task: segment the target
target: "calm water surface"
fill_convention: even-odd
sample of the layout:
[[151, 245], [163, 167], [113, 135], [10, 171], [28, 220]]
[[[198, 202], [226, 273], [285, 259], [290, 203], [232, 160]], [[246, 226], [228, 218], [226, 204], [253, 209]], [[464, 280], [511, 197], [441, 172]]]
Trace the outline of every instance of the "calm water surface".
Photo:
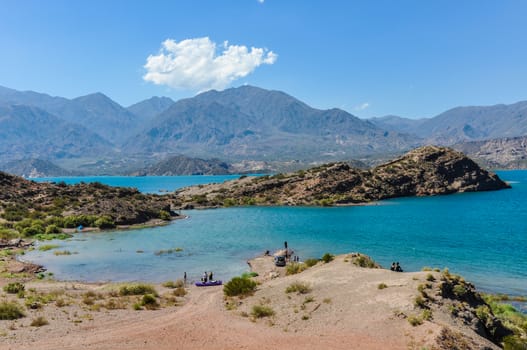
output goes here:
[[[407, 198], [384, 201], [376, 205], [332, 208], [290, 207], [250, 207], [187, 211], [188, 219], [174, 221], [168, 226], [121, 232], [81, 233], [67, 241], [57, 241], [61, 248], [79, 253], [68, 256], [55, 256], [52, 252], [29, 251], [24, 258], [46, 266], [58, 279], [93, 281], [119, 281], [142, 280], [157, 282], [180, 278], [185, 270], [190, 278], [197, 279], [206, 270], [213, 270], [218, 278], [226, 279], [248, 270], [246, 260], [265, 251], [280, 248], [286, 240], [301, 258], [319, 257], [326, 252], [337, 254], [358, 251], [368, 254], [384, 266], [389, 266], [392, 261], [399, 261], [406, 271], [420, 270], [423, 266], [448, 267], [452, 272], [461, 274], [478, 286], [480, 290], [518, 295], [527, 295], [527, 187], [527, 171], [503, 171], [498, 174], [514, 186], [509, 190], [420, 198]], [[236, 176], [193, 176], [189, 177], [112, 177], [45, 179], [72, 183], [82, 181], [98, 181], [112, 185], [135, 186], [144, 192], [156, 192], [162, 189], [170, 190], [191, 184], [221, 182]], [[158, 250], [182, 247], [181, 253], [155, 255]]]

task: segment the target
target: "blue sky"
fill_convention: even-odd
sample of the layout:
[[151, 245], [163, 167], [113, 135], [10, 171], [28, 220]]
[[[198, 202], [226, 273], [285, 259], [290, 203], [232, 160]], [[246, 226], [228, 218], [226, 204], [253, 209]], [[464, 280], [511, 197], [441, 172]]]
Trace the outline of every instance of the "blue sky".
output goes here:
[[[408, 117], [430, 117], [458, 105], [487, 105], [527, 100], [527, 27], [525, 23], [527, 1], [479, 1], [371, 0], [357, 1], [301, 0], [119, 1], [44, 1], [2, 0], [0, 11], [0, 85], [20, 90], [32, 90], [70, 98], [100, 91], [125, 106], [155, 95], [162, 95], [177, 99], [191, 96], [210, 87], [222, 88], [247, 84], [284, 91], [317, 108], [342, 108], [360, 117], [382, 116], [392, 114]], [[148, 57], [158, 57], [146, 68]], [[209, 55], [202, 60], [198, 55]]]

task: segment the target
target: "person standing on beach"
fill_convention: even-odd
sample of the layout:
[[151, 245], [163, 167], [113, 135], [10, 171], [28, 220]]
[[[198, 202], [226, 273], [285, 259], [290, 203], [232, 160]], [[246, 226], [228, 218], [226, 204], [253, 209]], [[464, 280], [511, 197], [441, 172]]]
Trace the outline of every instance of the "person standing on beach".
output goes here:
[[202, 278], [203, 283], [207, 283], [207, 280], [208, 276], [206, 271], [205, 271]]
[[187, 274], [188, 273], [184, 272], [183, 281], [184, 279], [184, 285], [188, 284], [187, 283]]
[[213, 273], [212, 270], [209, 274], [209, 281], [213, 281]]

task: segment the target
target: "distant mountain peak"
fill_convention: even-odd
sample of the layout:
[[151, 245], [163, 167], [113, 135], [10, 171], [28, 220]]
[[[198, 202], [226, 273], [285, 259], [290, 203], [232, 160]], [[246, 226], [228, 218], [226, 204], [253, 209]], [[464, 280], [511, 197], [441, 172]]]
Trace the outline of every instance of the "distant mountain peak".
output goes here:
[[127, 107], [127, 110], [131, 112], [143, 120], [151, 119], [163, 112], [175, 103], [171, 98], [162, 96], [163, 97], [154, 96], [150, 98], [139, 102]]
[[102, 103], [117, 104], [118, 106], [118, 103], [114, 101], [102, 92], [97, 92], [93, 93], [75, 98], [71, 101], [84, 102], [84, 103], [88, 102], [95, 103], [99, 103], [104, 102]]

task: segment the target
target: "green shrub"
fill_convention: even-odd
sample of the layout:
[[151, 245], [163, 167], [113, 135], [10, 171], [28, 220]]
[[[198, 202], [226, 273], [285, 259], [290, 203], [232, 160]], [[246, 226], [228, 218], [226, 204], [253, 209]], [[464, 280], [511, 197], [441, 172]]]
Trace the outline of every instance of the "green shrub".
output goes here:
[[427, 308], [426, 302], [423, 298], [422, 296], [417, 296], [414, 300], [414, 304], [416, 307], [423, 308]]
[[325, 253], [322, 257], [321, 259], [324, 263], [328, 263], [332, 261], [334, 259], [334, 255], [333, 255], [329, 253]]
[[243, 278], [248, 278], [257, 277], [258, 275], [258, 273], [254, 272], [245, 272], [240, 276]]
[[224, 294], [227, 296], [243, 296], [251, 294], [255, 291], [256, 287], [256, 282], [248, 278], [239, 277], [235, 277], [225, 284], [224, 289]]
[[382, 290], [383, 289], [387, 288], [388, 287], [387, 284], [383, 283], [379, 283], [381, 284], [378, 284], [378, 289]]
[[159, 304], [157, 301], [156, 297], [152, 294], [146, 294], [142, 296], [141, 301], [141, 305], [150, 310], [159, 308]]
[[312, 290], [308, 283], [300, 282], [294, 282], [286, 288], [285, 292], [288, 293], [292, 293], [296, 292], [299, 294], [306, 294], [310, 292]]
[[160, 219], [167, 221], [169, 221], [171, 220], [171, 216], [169, 212], [164, 210], [160, 210], [158, 215]]
[[367, 268], [376, 268], [377, 266], [375, 262], [369, 257], [361, 254], [358, 255], [358, 256], [353, 259], [353, 264], [360, 267]]
[[286, 266], [286, 275], [291, 275], [299, 273], [305, 270], [308, 267], [303, 263], [296, 263], [294, 262]]
[[308, 267], [312, 267], [316, 265], [319, 261], [318, 259], [311, 258], [304, 260], [304, 264]]
[[491, 316], [491, 313], [489, 307], [486, 305], [481, 305], [476, 308], [476, 315], [485, 325], [487, 321]]
[[98, 216], [94, 215], [71, 215], [73, 216], [68, 216], [63, 218], [63, 226], [67, 228], [75, 228], [81, 225], [85, 227], [92, 227], [96, 226], [95, 223], [99, 218]]
[[22, 292], [25, 290], [25, 286], [22, 283], [16, 282], [12, 283], [8, 283], [5, 287], [4, 285], [3, 289], [6, 293], [13, 294], [19, 294], [17, 293]]
[[424, 320], [430, 321], [432, 318], [432, 311], [428, 309], [426, 309], [422, 311], [421, 318]]
[[45, 229], [40, 225], [32, 225], [32, 226], [24, 228], [22, 231], [22, 233], [25, 237], [29, 237], [34, 236], [39, 234], [43, 234], [45, 233]]
[[252, 308], [251, 315], [256, 318], [261, 318], [266, 317], [273, 316], [275, 313], [273, 309], [269, 307], [260, 305], [254, 305]]
[[452, 290], [455, 295], [459, 297], [461, 297], [465, 295], [467, 291], [465, 286], [460, 284], [456, 285], [455, 285]]
[[94, 225], [99, 228], [102, 229], [108, 229], [115, 228], [116, 226], [114, 220], [109, 216], [105, 215], [95, 220]]
[[421, 317], [413, 315], [412, 315], [407, 318], [409, 319], [407, 319], [410, 324], [415, 327], [416, 326], [421, 325], [423, 323], [423, 319]]
[[168, 281], [164, 283], [163, 284], [164, 287], [173, 289], [176, 288], [180, 287], [184, 287], [184, 281], [180, 279], [179, 279], [175, 281]]
[[7, 228], [1, 227], [0, 228], [0, 239], [5, 239], [7, 240], [19, 237], [19, 233], [15, 230]]
[[57, 225], [51, 224], [52, 225], [48, 225], [45, 230], [45, 234], [49, 234], [60, 233], [61, 231], [61, 230]]
[[526, 350], [527, 348], [527, 339], [523, 339], [517, 335], [509, 335], [511, 336], [504, 337], [503, 340], [503, 349], [506, 350]]
[[61, 240], [65, 240], [72, 237], [72, 235], [65, 233], [54, 233], [52, 234], [39, 234], [34, 236], [35, 239], [43, 241], [50, 240], [56, 240], [54, 239]]
[[123, 296], [128, 295], [143, 295], [148, 294], [157, 295], [157, 292], [153, 286], [146, 284], [134, 284], [132, 285], [128, 285], [122, 286], [119, 290], [119, 294]]
[[0, 302], [0, 320], [12, 320], [24, 317], [25, 315], [18, 303], [11, 302], [7, 302], [3, 301], [4, 302]]
[[223, 206], [228, 207], [234, 206], [238, 203], [237, 202], [235, 199], [231, 198], [225, 198], [223, 201]]

